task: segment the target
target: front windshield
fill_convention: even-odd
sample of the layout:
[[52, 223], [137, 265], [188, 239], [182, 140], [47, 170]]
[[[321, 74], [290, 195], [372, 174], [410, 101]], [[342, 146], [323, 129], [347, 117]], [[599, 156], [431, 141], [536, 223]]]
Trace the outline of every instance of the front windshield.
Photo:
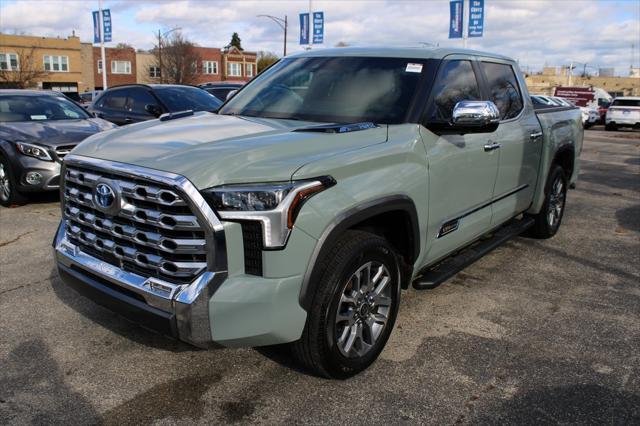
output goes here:
[[181, 87], [175, 86], [173, 87], [167, 87], [157, 88], [154, 92], [162, 102], [172, 112], [179, 112], [189, 110], [196, 111], [207, 111], [212, 112], [217, 111], [222, 102], [204, 90], [199, 88], [185, 86]]
[[382, 124], [395, 124], [404, 122], [424, 74], [423, 69], [427, 61], [422, 59], [351, 57], [306, 57], [282, 60], [251, 82], [227, 103], [218, 113], [223, 114], [337, 123], [372, 122]]
[[65, 98], [45, 94], [41, 95], [0, 95], [0, 122], [21, 122], [38, 121], [69, 120], [86, 119], [90, 117], [83, 109]]

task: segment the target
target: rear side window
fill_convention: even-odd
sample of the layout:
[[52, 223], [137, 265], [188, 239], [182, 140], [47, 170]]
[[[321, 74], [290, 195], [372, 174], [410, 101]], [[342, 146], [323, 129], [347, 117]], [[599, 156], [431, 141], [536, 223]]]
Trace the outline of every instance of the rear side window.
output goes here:
[[522, 97], [512, 65], [486, 62], [481, 62], [481, 67], [487, 79], [489, 91], [489, 99], [496, 104], [500, 112], [502, 120], [506, 120], [516, 117], [523, 108]]
[[448, 60], [444, 62], [433, 90], [434, 95], [428, 118], [432, 122], [448, 122], [451, 120], [454, 107], [459, 102], [465, 100], [480, 100], [480, 93], [478, 83], [470, 61], [466, 60]]
[[125, 108], [126, 103], [127, 99], [127, 90], [118, 90], [120, 91], [115, 91], [111, 93], [107, 93], [104, 100], [102, 102], [102, 106], [109, 108], [117, 109], [121, 110]]
[[617, 99], [612, 102], [610, 106], [631, 107], [640, 107], [640, 99], [637, 100], [633, 99]]

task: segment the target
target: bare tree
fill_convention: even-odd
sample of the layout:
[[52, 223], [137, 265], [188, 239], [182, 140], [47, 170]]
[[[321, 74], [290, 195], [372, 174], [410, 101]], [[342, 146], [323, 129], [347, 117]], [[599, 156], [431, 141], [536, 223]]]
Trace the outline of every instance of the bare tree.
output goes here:
[[260, 51], [257, 55], [257, 72], [259, 73], [279, 59], [278, 56], [271, 52], [264, 51]]
[[18, 63], [12, 62], [8, 54], [6, 58], [8, 69], [0, 69], [0, 83], [3, 87], [10, 88], [15, 88], [22, 89], [36, 86], [38, 80], [48, 75], [48, 72], [44, 70], [42, 63], [36, 60], [35, 47], [19, 50], [16, 53]]
[[198, 72], [198, 65], [201, 60], [200, 56], [196, 49], [196, 45], [179, 32], [174, 32], [169, 38], [165, 37], [159, 36], [157, 45], [152, 49], [156, 60], [156, 65], [160, 70], [161, 82], [175, 84], [191, 84], [195, 82]]

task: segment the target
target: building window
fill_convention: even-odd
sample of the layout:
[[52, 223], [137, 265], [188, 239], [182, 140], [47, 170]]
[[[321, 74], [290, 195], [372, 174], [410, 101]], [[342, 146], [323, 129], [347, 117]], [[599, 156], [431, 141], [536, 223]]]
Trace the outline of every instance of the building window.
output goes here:
[[102, 72], [103, 67], [102, 66], [102, 60], [98, 60], [97, 63], [98, 74], [101, 74]]
[[230, 76], [238, 77], [242, 76], [241, 69], [241, 63], [233, 62], [228, 62], [227, 65], [227, 75]]
[[13, 53], [0, 53], [0, 70], [11, 71], [17, 71], [19, 68], [19, 63], [17, 54]]
[[206, 74], [218, 74], [218, 62], [214, 61], [203, 61], [203, 73]]
[[111, 61], [111, 73], [114, 74], [131, 74], [131, 62], [129, 61]]
[[69, 61], [68, 56], [60, 56], [44, 55], [44, 67], [45, 71], [62, 72], [69, 72]]
[[253, 64], [245, 64], [245, 76], [248, 77], [253, 77]]
[[155, 66], [150, 66], [149, 69], [149, 77], [154, 78], [159, 78], [160, 76], [160, 68]]

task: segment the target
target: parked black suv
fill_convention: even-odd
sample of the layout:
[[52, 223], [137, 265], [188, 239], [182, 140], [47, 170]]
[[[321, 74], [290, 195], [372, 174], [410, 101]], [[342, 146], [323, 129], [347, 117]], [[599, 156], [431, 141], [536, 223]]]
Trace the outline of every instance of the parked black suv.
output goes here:
[[116, 86], [105, 91], [97, 97], [88, 110], [97, 116], [118, 125], [122, 125], [154, 119], [165, 113], [185, 111], [187, 110], [216, 112], [222, 102], [202, 89], [193, 86], [179, 85], [154, 84], [148, 85], [136, 84], [132, 85]]

